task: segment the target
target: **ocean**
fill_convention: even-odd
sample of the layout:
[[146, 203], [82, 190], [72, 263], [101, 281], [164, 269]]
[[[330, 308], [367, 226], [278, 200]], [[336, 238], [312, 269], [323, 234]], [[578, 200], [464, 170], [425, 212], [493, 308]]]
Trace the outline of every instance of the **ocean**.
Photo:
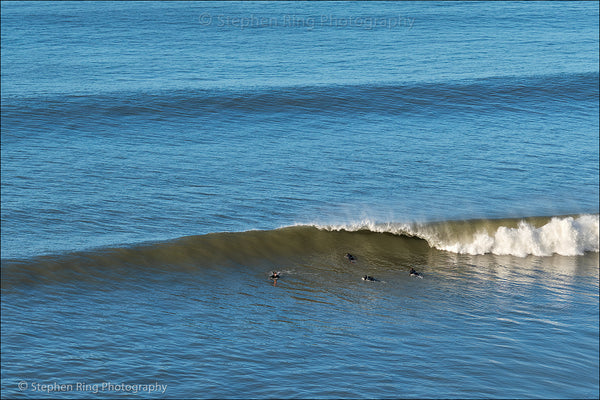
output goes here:
[[599, 2], [21, 2], [1, 1], [1, 398], [583, 398], [599, 397]]

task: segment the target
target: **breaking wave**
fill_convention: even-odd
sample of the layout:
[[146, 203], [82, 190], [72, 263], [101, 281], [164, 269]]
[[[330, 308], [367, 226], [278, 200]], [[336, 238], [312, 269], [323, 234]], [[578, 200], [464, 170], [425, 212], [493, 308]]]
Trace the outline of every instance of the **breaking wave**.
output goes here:
[[80, 282], [88, 279], [114, 280], [151, 274], [159, 279], [181, 272], [188, 273], [229, 270], [251, 270], [264, 271], [287, 265], [303, 266], [312, 265], [327, 270], [345, 272], [348, 264], [343, 255], [347, 252], [357, 255], [360, 264], [390, 268], [426, 263], [431, 252], [445, 251], [473, 255], [485, 254], [510, 255], [519, 257], [532, 256], [576, 256], [599, 251], [599, 214], [578, 216], [538, 217], [519, 219], [451, 221], [424, 223], [378, 223], [370, 221], [339, 225], [298, 225], [269, 230], [254, 230], [243, 232], [221, 232], [185, 237], [168, 241], [97, 249], [23, 259], [2, 259], [2, 288], [44, 281]]
[[551, 217], [538, 217], [518, 219], [451, 221], [434, 223], [416, 224], [379, 223], [368, 221], [345, 225], [326, 225], [317, 227], [327, 230], [341, 230], [352, 231], [367, 230], [375, 232], [417, 237], [426, 240], [431, 247], [441, 250], [462, 254], [478, 255], [482, 254], [511, 255], [522, 257], [529, 255], [540, 256], [550, 256], [554, 254], [569, 256], [582, 255], [586, 252], [599, 252], [599, 214], [591, 215]]

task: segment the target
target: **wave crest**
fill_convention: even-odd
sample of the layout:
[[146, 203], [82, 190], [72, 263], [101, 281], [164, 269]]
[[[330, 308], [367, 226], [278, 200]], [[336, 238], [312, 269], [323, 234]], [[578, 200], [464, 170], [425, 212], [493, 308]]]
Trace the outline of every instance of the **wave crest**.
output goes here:
[[591, 215], [552, 217], [539, 217], [520, 219], [453, 221], [437, 223], [411, 224], [376, 223], [371, 221], [364, 221], [354, 224], [321, 226], [320, 229], [357, 231], [362, 230], [406, 236], [413, 236], [426, 240], [431, 247], [441, 250], [462, 254], [480, 255], [482, 254], [511, 255], [522, 257], [529, 255], [540, 256], [550, 256], [554, 254], [569, 256], [582, 255], [586, 252], [599, 252], [599, 215]]

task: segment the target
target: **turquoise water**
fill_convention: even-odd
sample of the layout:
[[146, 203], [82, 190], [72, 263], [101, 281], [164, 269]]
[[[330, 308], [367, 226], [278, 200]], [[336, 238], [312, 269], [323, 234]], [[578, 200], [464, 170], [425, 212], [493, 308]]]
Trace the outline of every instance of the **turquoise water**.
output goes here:
[[[598, 3], [478, 3], [466, 2], [349, 3], [75, 2], [2, 2], [1, 212], [2, 216], [2, 397], [73, 397], [120, 396], [135, 389], [137, 397], [584, 397], [598, 396], [598, 202], [599, 198]], [[267, 279], [272, 269], [283, 271], [276, 286]], [[423, 280], [407, 275], [411, 266], [424, 273]], [[359, 280], [365, 273], [379, 278], [379, 283]], [[359, 260], [352, 265], [342, 256], [349, 251]]]

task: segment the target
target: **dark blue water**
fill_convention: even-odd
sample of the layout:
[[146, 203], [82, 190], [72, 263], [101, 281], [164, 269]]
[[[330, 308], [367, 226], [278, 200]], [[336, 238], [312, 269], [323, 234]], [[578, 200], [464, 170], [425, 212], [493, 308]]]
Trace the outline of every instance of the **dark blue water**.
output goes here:
[[[65, 397], [123, 395], [114, 384], [169, 386], [163, 393], [136, 390], [141, 397], [596, 397], [598, 393], [599, 10], [596, 2], [487, 3], [433, 2], [382, 3], [2, 2], [1, 112], [2, 396], [38, 396], [43, 391]], [[272, 268], [285, 271], [276, 288], [267, 278]], [[378, 285], [365, 286], [360, 277], [368, 273], [382, 278]], [[412, 266], [425, 271], [425, 279], [409, 279], [406, 272]], [[359, 263], [351, 265], [342, 257], [347, 251], [357, 255]]]

